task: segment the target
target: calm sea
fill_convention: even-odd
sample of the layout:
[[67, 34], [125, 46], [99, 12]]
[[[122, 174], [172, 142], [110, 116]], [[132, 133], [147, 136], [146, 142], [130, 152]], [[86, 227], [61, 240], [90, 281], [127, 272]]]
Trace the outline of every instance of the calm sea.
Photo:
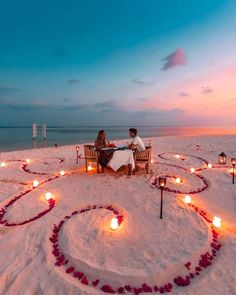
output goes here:
[[[112, 127], [99, 126], [95, 127], [47, 127], [47, 141], [44, 145], [41, 127], [38, 130], [37, 140], [33, 146], [32, 137], [32, 127], [0, 127], [0, 151], [10, 151], [28, 149], [35, 147], [39, 148], [47, 146], [54, 146], [55, 144], [62, 145], [75, 144], [89, 142], [93, 142], [97, 134], [98, 130], [103, 129], [107, 132], [108, 138], [111, 140], [128, 138], [128, 131], [129, 127]], [[186, 127], [137, 127], [140, 137], [154, 137], [169, 136], [196, 135], [223, 134], [236, 134], [236, 127], [226, 128], [220, 128]]]

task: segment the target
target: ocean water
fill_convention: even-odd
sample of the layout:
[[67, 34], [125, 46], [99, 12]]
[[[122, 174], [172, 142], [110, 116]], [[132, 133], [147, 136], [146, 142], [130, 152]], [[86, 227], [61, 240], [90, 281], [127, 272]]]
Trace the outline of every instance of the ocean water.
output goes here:
[[[32, 139], [32, 127], [0, 127], [0, 152], [37, 148], [42, 148], [46, 146], [54, 146], [56, 143], [59, 146], [63, 145], [84, 143], [88, 142], [92, 142], [95, 140], [97, 133], [100, 129], [104, 129], [106, 132], [109, 140], [122, 139], [129, 138], [128, 131], [129, 127], [115, 126], [101, 126], [93, 127], [85, 126], [83, 127], [47, 127], [47, 140], [44, 144], [41, 128], [38, 128], [37, 140], [33, 142]], [[220, 134], [236, 134], [236, 127], [225, 128], [223, 127], [213, 127], [209, 128], [197, 127], [136, 127], [140, 136], [143, 137], [177, 136], [188, 135], [197, 135]]]

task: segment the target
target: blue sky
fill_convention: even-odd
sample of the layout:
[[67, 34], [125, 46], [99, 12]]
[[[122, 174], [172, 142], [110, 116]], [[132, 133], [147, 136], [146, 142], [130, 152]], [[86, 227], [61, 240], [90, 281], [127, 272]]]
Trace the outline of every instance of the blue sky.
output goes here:
[[[155, 1], [148, 0], [124, 1], [75, 1], [15, 1], [0, 1], [0, 116], [0, 126], [13, 125], [29, 125], [33, 122], [66, 125], [124, 125], [172, 125], [227, 124], [236, 125], [235, 117], [232, 108], [236, 106], [236, 92], [233, 81], [236, 66], [235, 51], [236, 42], [234, 34], [236, 26], [235, 16], [236, 10], [236, 1], [209, 0]], [[224, 114], [220, 111], [224, 108]]]

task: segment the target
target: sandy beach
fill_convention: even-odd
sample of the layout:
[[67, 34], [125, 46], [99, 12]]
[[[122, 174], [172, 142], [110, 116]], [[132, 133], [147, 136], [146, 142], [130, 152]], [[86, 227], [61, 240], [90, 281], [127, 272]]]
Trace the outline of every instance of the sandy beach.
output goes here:
[[[75, 145], [22, 151], [1, 153], [0, 182], [0, 294], [19, 295], [45, 294], [49, 295], [78, 294], [88, 295], [110, 293], [124, 294], [163, 293], [198, 295], [236, 295], [236, 184], [232, 184], [231, 164], [230, 157], [236, 157], [236, 135], [199, 136], [165, 137], [152, 138], [152, 157], [151, 172], [148, 176], [141, 167], [136, 174], [129, 177], [125, 169], [115, 172], [108, 170], [98, 175], [95, 170], [85, 172], [82, 144], [80, 148], [82, 159], [76, 164]], [[159, 218], [160, 204], [160, 189], [152, 184], [156, 176], [167, 175], [167, 188], [164, 192], [163, 220]], [[227, 165], [218, 165], [218, 155], [224, 151], [227, 155]], [[110, 229], [110, 222], [116, 216], [120, 222], [119, 228], [115, 231]], [[217, 228], [212, 225], [212, 220], [214, 216], [222, 218], [222, 226]], [[47, 201], [43, 198], [46, 192], [52, 192], [53, 198]], [[192, 203], [186, 204], [183, 200], [186, 195], [192, 196]], [[32, 187], [35, 179], [40, 183], [37, 187]], [[176, 178], [180, 178], [181, 183], [176, 183]], [[63, 169], [66, 175], [59, 175]], [[190, 172], [191, 167], [196, 171]]]

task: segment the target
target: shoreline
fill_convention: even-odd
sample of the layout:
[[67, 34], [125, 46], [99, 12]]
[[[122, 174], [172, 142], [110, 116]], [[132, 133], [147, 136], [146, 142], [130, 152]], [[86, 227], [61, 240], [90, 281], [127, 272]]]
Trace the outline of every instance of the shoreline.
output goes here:
[[[53, 147], [56, 143], [60, 146], [80, 144], [85, 144], [94, 140], [100, 127], [84, 128], [72, 128], [62, 127], [64, 128], [48, 129], [46, 145], [39, 130], [37, 140], [33, 141], [31, 131], [29, 127], [26, 132], [23, 128], [13, 129], [0, 129], [0, 151], [4, 152], [26, 150], [31, 150], [35, 146], [38, 148]], [[219, 128], [205, 127], [138, 127], [138, 133], [141, 138], [174, 136], [187, 136], [220, 135], [232, 135], [236, 134], [236, 128], [227, 128], [223, 127]], [[105, 130], [110, 141], [122, 138], [128, 138], [128, 131], [127, 127], [106, 127]]]
[[[40, 151], [52, 149], [56, 151], [56, 150], [69, 148], [79, 146], [83, 147], [81, 146], [88, 144], [94, 144], [94, 142], [90, 141], [83, 141], [85, 142], [70, 144], [60, 145], [59, 144], [57, 148], [54, 146], [45, 146], [33, 148], [24, 149], [20, 149], [7, 151], [1, 151], [0, 149], [0, 160], [1, 158], [1, 154], [5, 154], [16, 153], [18, 152], [21, 153], [33, 151], [37, 152]], [[165, 139], [177, 138], [178, 139], [191, 137], [190, 138], [212, 137], [226, 137], [235, 136], [236, 138], [236, 133], [231, 133], [233, 134], [211, 134], [191, 135], [170, 135], [158, 136], [142, 137], [143, 141], [153, 140], [162, 138]], [[129, 138], [123, 138], [119, 140], [122, 143], [127, 141], [131, 139]], [[116, 140], [112, 140], [110, 141], [114, 141]]]

